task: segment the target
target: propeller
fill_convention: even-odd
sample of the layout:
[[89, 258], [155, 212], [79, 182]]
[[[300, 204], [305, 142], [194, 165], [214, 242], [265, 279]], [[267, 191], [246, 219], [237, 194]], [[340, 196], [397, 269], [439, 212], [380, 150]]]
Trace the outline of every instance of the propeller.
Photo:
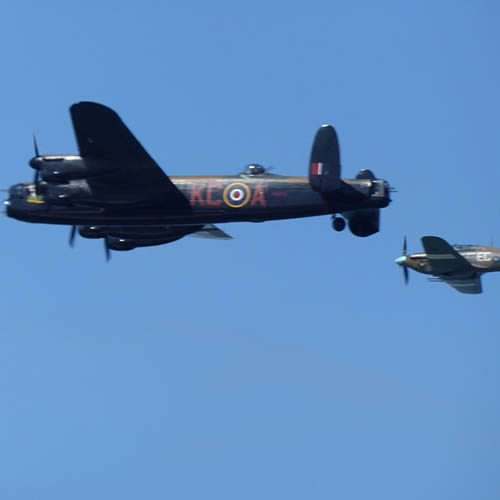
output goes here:
[[407, 257], [407, 240], [405, 235], [403, 242], [403, 246], [402, 253], [401, 257], [397, 258], [395, 262], [402, 267], [405, 285], [408, 285], [409, 279], [409, 274], [407, 266], [405, 264]]
[[71, 228], [69, 240], [69, 244], [72, 249], [74, 247], [74, 243], [76, 232], [77, 226], [73, 225]]
[[403, 266], [403, 270], [404, 278], [405, 285], [408, 285], [409, 281], [409, 275], [408, 268], [405, 266]]
[[[108, 244], [108, 240], [107, 237], [102, 238], [104, 242], [104, 246], [106, 261], [109, 262], [111, 258], [111, 251]], [[76, 225], [72, 225], [71, 227], [69, 240], [69, 244], [72, 249], [74, 246], [74, 242], [76, 234], [77, 227]]]
[[[36, 195], [39, 195], [39, 183], [40, 173], [39, 169], [35, 169], [34, 179], [33, 181]], [[35, 154], [35, 158], [37, 158], [40, 156], [38, 148], [35, 134], [33, 132], [33, 141]]]
[[[409, 274], [408, 269], [407, 267], [403, 265], [402, 268], [403, 268], [403, 272], [405, 285], [408, 285], [409, 281]], [[406, 257], [407, 255], [407, 240], [406, 235], [404, 236], [403, 245], [402, 256]]]
[[108, 244], [108, 240], [106, 236], [105, 236], [103, 240], [104, 240], [104, 244], [106, 260], [108, 262], [110, 261], [111, 255], [110, 249]]
[[35, 134], [33, 132], [34, 151], [35, 149], [35, 157], [39, 157], [40, 156], [38, 148]]

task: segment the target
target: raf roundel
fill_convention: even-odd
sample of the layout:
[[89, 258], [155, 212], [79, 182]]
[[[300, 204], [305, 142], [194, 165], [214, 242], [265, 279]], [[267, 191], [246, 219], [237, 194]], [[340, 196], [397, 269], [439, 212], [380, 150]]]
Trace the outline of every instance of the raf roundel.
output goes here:
[[223, 197], [225, 204], [233, 208], [239, 208], [244, 206], [250, 201], [250, 197], [251, 193], [250, 189], [247, 185], [243, 183], [237, 182], [229, 185], [225, 188], [223, 193]]

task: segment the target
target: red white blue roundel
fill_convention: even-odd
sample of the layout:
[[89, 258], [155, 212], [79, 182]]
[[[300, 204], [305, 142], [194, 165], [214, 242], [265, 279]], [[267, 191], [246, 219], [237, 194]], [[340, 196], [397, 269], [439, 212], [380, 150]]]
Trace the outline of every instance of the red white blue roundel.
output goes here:
[[249, 188], [246, 184], [237, 182], [229, 185], [224, 189], [223, 196], [224, 202], [229, 206], [233, 208], [239, 208], [245, 206], [250, 200], [250, 195], [251, 193]]

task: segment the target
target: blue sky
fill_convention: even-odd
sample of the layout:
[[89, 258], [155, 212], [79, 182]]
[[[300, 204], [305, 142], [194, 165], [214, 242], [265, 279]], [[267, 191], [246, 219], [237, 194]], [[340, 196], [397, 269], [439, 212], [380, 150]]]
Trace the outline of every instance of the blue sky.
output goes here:
[[312, 138], [319, 125], [332, 122], [340, 137], [344, 177], [354, 176], [360, 168], [370, 168], [397, 188], [393, 204], [382, 212], [382, 232], [366, 240], [331, 230], [328, 217], [260, 224], [228, 224], [223, 227], [235, 240], [218, 242], [186, 238], [171, 245], [116, 254], [106, 265], [101, 242], [79, 238], [73, 250], [68, 247], [69, 228], [31, 225], [2, 217], [2, 327], [0, 331], [0, 490], [2, 498], [25, 499], [107, 498], [244, 499], [266, 498], [497, 499], [500, 495], [499, 312], [500, 276], [485, 276], [482, 296], [465, 296], [413, 273], [407, 289], [395, 261], [406, 233], [410, 251], [419, 251], [422, 235], [440, 235], [452, 243], [500, 244], [498, 194], [498, 139], [500, 132], [498, 3], [490, 1], [464, 2], [329, 1], [293, 2], [118, 2], [6, 1], [0, 6], [1, 94], [0, 142], [2, 149], [1, 187], [31, 178], [32, 132], [36, 132], [41, 153], [77, 153], [67, 107], [78, 100], [95, 100], [114, 108], [168, 175], [233, 174], [251, 161], [273, 166], [279, 174], [305, 175]]

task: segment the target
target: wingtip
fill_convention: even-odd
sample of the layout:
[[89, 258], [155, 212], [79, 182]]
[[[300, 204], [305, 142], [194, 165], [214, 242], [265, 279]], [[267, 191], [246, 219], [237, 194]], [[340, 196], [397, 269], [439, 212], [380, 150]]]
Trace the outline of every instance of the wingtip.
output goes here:
[[322, 124], [317, 131], [316, 136], [318, 138], [322, 138], [322, 140], [338, 141], [337, 134], [335, 129], [332, 125], [328, 124]]
[[70, 107], [70, 111], [81, 110], [96, 110], [98, 109], [111, 111], [115, 112], [112, 109], [107, 106], [97, 102], [89, 101], [80, 101], [73, 103]]
[[430, 242], [434, 241], [435, 242], [443, 242], [447, 244], [448, 244], [446, 240], [444, 238], [437, 236], [428, 235], [426, 236], [422, 236], [421, 239], [422, 242], [426, 241]]

